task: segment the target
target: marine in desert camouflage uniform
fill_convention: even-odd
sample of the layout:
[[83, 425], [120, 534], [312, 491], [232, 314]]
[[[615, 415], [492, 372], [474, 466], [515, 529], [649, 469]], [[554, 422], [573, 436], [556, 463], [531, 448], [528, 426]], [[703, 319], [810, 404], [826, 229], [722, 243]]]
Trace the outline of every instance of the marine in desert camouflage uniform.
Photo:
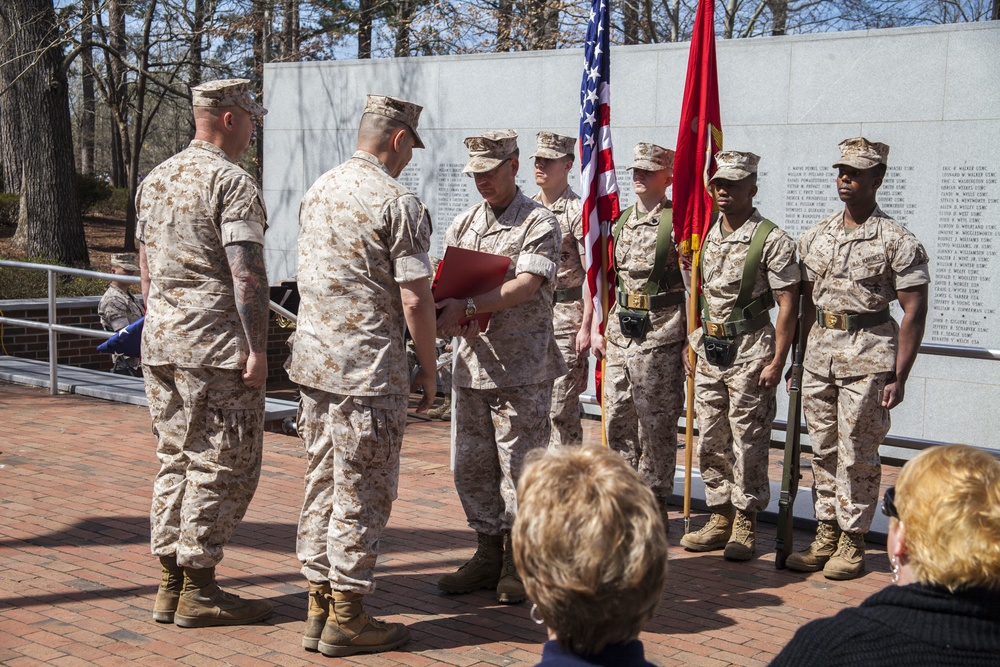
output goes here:
[[[721, 217], [708, 231], [701, 250], [702, 295], [709, 315], [688, 338], [697, 355], [695, 398], [699, 435], [697, 452], [701, 477], [706, 487], [706, 501], [712, 514], [702, 530], [682, 536], [680, 544], [691, 551], [708, 551], [724, 548], [727, 560], [748, 560], [754, 555], [757, 512], [765, 510], [770, 499], [768, 464], [771, 430], [776, 410], [776, 391], [793, 338], [797, 316], [800, 273], [793, 239], [777, 226], [767, 233], [747, 303], [741, 303], [741, 312], [729, 319], [736, 305], [751, 244], [764, 220], [752, 202], [756, 193], [759, 156], [749, 152], [725, 151], [716, 154], [717, 170], [711, 180]], [[724, 347], [728, 354], [706, 354], [705, 337], [716, 350]], [[767, 312], [775, 302], [779, 307], [776, 327]]]
[[[677, 444], [678, 422], [684, 403], [682, 355], [686, 356], [685, 291], [679, 265], [679, 256], [670, 231], [665, 267], [656, 295], [648, 300], [643, 293], [652, 272], [661, 213], [672, 205], [664, 194], [672, 179], [674, 151], [649, 143], [639, 143], [634, 147], [633, 184], [638, 200], [628, 215], [614, 244], [614, 264], [618, 279], [615, 304], [609, 313], [603, 340], [595, 328], [592, 332], [593, 349], [598, 358], [606, 354], [603, 394], [608, 445], [625, 458], [653, 490], [667, 526], [667, 503], [673, 490]], [[648, 316], [648, 331], [637, 337], [624, 336], [619, 316], [623, 312], [639, 317]]]
[[[837, 188], [845, 208], [803, 233], [798, 242], [802, 271], [804, 301], [803, 322], [808, 332], [802, 383], [803, 410], [813, 451], [813, 499], [818, 525], [816, 537], [807, 549], [788, 556], [787, 567], [802, 571], [822, 570], [829, 579], [852, 579], [864, 571], [864, 536], [869, 530], [877, 504], [881, 473], [878, 449], [890, 427], [889, 411], [903, 400], [906, 383], [922, 339], [926, 320], [929, 277], [927, 252], [915, 236], [879, 208], [875, 197], [885, 175], [889, 146], [859, 137], [840, 142], [841, 157], [833, 166], [838, 169]], [[889, 315], [889, 306], [897, 298], [905, 314], [898, 325]]]
[[[561, 244], [559, 225], [550, 210], [526, 197], [515, 184], [518, 162], [517, 134], [512, 130], [500, 130], [465, 139], [471, 157], [464, 171], [474, 177], [483, 201], [457, 217], [447, 232], [444, 244], [511, 257], [504, 285], [486, 294], [465, 300], [446, 299], [439, 302], [438, 331], [443, 336], [461, 335], [452, 381], [455, 395], [452, 418], [455, 424], [455, 484], [471, 527], [477, 532], [479, 548], [473, 558], [456, 572], [442, 576], [437, 585], [445, 593], [462, 593], [481, 588], [495, 588], [498, 602], [517, 603], [526, 597], [515, 567], [508, 536], [516, 514], [516, 485], [524, 457], [531, 449], [548, 446], [550, 430], [549, 414], [553, 380], [567, 372], [554, 338], [552, 320], [553, 294]], [[458, 324], [478, 312], [492, 313], [486, 332], [479, 332], [476, 320]]]
[[576, 138], [548, 132], [538, 132], [537, 147], [533, 155], [535, 183], [542, 189], [532, 198], [550, 209], [556, 216], [562, 232], [562, 244], [554, 294], [553, 323], [555, 338], [568, 369], [567, 374], [555, 379], [550, 414], [552, 424], [549, 446], [582, 444], [583, 437], [580, 407], [580, 394], [586, 390], [591, 325], [589, 309], [586, 318], [583, 302], [585, 277], [582, 217], [582, 205], [579, 197], [568, 184], [568, 175], [573, 166]]
[[397, 493], [400, 455], [410, 383], [404, 340], [405, 330], [409, 328], [418, 364], [416, 383], [425, 389], [418, 411], [426, 411], [435, 396], [435, 310], [430, 288], [431, 266], [429, 256], [431, 222], [423, 202], [396, 180], [410, 160], [413, 148], [424, 148], [416, 130], [421, 107], [397, 98], [369, 94], [361, 120], [356, 151], [348, 161], [322, 175], [306, 193], [300, 206], [298, 248], [299, 310], [288, 377], [300, 385], [301, 397], [297, 425], [307, 453], [305, 498], [298, 525], [297, 553], [311, 592], [303, 647], [331, 657], [391, 650], [409, 639], [409, 631], [401, 623], [385, 623], [364, 612], [363, 597], [375, 590], [374, 573], [380, 539]]
[[[98, 313], [105, 331], [118, 332], [143, 317], [144, 312], [141, 300], [131, 293], [129, 283], [112, 281], [99, 303]], [[134, 253], [116, 253], [110, 257], [111, 273], [129, 276], [139, 273], [138, 258]], [[141, 376], [141, 360], [137, 357], [130, 357], [120, 353], [113, 353], [112, 373], [134, 376]]]
[[259, 480], [264, 424], [264, 385], [267, 375], [268, 286], [262, 253], [267, 213], [256, 181], [234, 162], [248, 146], [256, 130], [255, 118], [267, 112], [252, 100], [246, 79], [212, 81], [192, 89], [196, 136], [187, 148], [153, 169], [139, 186], [136, 201], [142, 291], [147, 310], [142, 342], [144, 379], [160, 465], [154, 484], [151, 517], [151, 551], [161, 559], [162, 580], [154, 607], [154, 619], [187, 627], [252, 623], [270, 616], [272, 606], [264, 601], [248, 601], [221, 590], [215, 582], [215, 567], [223, 557], [223, 549], [245, 513]]

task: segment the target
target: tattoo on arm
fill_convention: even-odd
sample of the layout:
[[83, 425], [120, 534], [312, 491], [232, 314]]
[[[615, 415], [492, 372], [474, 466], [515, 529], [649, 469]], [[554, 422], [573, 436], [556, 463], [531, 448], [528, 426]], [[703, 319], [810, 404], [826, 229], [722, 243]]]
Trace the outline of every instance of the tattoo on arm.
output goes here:
[[269, 289], [263, 255], [263, 247], [259, 244], [251, 242], [238, 242], [227, 245], [225, 249], [233, 278], [236, 304], [238, 313], [245, 330], [250, 350], [257, 353], [266, 353], [269, 301]]

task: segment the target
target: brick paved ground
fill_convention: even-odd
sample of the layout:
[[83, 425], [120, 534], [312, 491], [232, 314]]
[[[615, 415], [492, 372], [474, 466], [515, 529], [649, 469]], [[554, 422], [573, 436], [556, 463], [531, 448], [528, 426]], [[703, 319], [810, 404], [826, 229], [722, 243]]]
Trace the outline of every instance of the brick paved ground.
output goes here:
[[[152, 477], [157, 469], [146, 409], [75, 396], [49, 397], [44, 390], [0, 384], [0, 663], [14, 667], [30, 665], [282, 665], [334, 664], [334, 660], [300, 649], [306, 599], [293, 548], [305, 460], [296, 438], [270, 433], [265, 438], [264, 468], [258, 492], [218, 571], [222, 585], [272, 601], [277, 611], [268, 622], [254, 626], [187, 630], [152, 622], [150, 612], [158, 577], [158, 564], [148, 553], [148, 511]], [[376, 593], [368, 601], [376, 614], [409, 624], [413, 639], [401, 652], [339, 659], [358, 665], [533, 665], [538, 659], [544, 632], [528, 618], [528, 606], [502, 607], [487, 593], [445, 598], [436, 592], [435, 579], [470, 556], [475, 538], [466, 526], [448, 467], [448, 424], [411, 420], [404, 444], [399, 497], [383, 541]], [[659, 665], [765, 665], [803, 622], [855, 605], [890, 582], [884, 550], [871, 549], [868, 574], [853, 582], [831, 583], [817, 573], [810, 576], [774, 570], [774, 526], [761, 525], [757, 560], [744, 564], [729, 563], [716, 554], [691, 554], [676, 546], [684, 525], [678, 511], [671, 522], [671, 561], [667, 589], [656, 617], [642, 635], [648, 656]], [[587, 438], [597, 438], [595, 423], [589, 422]], [[810, 536], [800, 531], [796, 541], [803, 546]], [[806, 490], [798, 502], [809, 502]]]

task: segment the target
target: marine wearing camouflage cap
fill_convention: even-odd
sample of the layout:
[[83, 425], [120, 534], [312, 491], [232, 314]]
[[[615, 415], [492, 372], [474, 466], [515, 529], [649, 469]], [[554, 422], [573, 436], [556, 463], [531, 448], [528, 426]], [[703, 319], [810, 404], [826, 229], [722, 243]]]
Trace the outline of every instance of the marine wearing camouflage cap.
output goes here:
[[132, 271], [137, 272], [141, 269], [139, 269], [137, 257], [135, 253], [116, 253], [111, 256], [110, 261], [111, 266], [121, 268], [127, 271]]
[[860, 169], [868, 169], [880, 164], [887, 165], [887, 159], [889, 152], [889, 146], [883, 143], [872, 142], [863, 137], [854, 137], [840, 142], [839, 147], [841, 154], [841, 158], [831, 166], [836, 167], [844, 165]]
[[238, 106], [257, 116], [267, 115], [268, 110], [254, 101], [247, 84], [251, 82], [247, 79], [224, 79], [206, 82], [191, 89], [193, 107], [216, 107], [220, 108]]
[[489, 131], [479, 135], [466, 138], [464, 142], [469, 151], [470, 158], [468, 163], [463, 170], [464, 174], [483, 173], [491, 171], [510, 158], [516, 157], [518, 153], [517, 134], [513, 129]]
[[529, 157], [533, 158], [556, 159], [568, 156], [573, 158], [577, 139], [573, 137], [545, 131], [537, 132], [537, 147], [534, 154]]
[[646, 171], [658, 171], [664, 169], [672, 169], [674, 161], [675, 151], [654, 144], [639, 142], [634, 148], [634, 160], [628, 169], [640, 169]]
[[385, 95], [377, 95], [369, 94], [366, 98], [366, 104], [364, 112], [383, 116], [402, 123], [408, 126], [414, 134], [415, 141], [414, 148], [426, 148], [417, 132], [419, 117], [423, 107], [401, 99]]
[[760, 157], [752, 152], [728, 151], [721, 151], [715, 155], [717, 170], [710, 180], [716, 180], [739, 181], [752, 175], [757, 174]]

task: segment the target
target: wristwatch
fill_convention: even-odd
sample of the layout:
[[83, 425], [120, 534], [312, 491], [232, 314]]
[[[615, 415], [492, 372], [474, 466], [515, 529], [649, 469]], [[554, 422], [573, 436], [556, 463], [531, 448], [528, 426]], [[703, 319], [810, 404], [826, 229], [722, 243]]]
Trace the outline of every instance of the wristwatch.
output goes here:
[[477, 309], [473, 298], [469, 297], [467, 300], [466, 308], [465, 312], [465, 316], [470, 318], [476, 315]]

